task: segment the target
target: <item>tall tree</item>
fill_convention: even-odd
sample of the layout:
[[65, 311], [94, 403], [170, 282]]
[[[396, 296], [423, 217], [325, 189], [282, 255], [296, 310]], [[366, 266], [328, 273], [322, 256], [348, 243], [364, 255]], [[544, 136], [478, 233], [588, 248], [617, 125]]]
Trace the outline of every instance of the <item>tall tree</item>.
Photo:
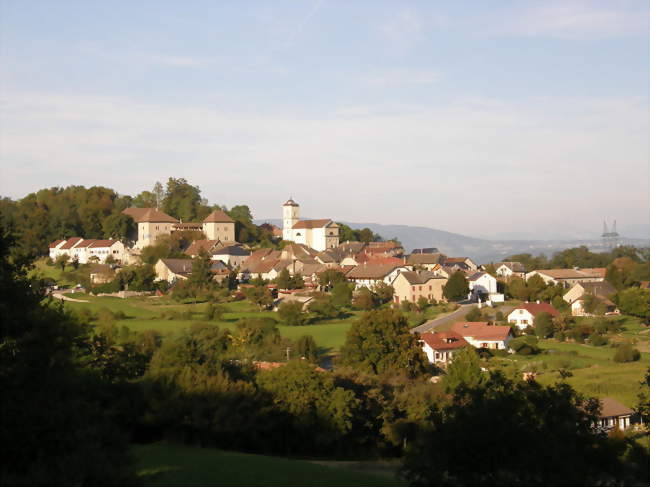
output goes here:
[[469, 292], [469, 287], [467, 279], [464, 273], [460, 271], [456, 271], [449, 279], [443, 288], [443, 296], [449, 300], [455, 301], [466, 299]]
[[410, 333], [409, 325], [406, 317], [396, 310], [388, 309], [368, 311], [354, 322], [347, 335], [345, 343], [341, 350], [342, 363], [376, 374], [387, 372], [402, 372], [412, 375], [417, 375], [425, 370], [426, 359], [415, 335]]
[[479, 386], [486, 381], [487, 375], [481, 370], [479, 358], [477, 353], [473, 347], [468, 346], [455, 353], [453, 360], [447, 369], [444, 379], [444, 384], [446, 389], [451, 392], [455, 391], [461, 386], [470, 388]]

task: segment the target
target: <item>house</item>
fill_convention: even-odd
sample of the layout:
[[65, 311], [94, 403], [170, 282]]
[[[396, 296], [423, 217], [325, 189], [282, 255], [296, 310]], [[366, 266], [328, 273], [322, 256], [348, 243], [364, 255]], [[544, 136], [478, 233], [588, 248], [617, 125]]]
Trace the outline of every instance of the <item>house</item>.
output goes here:
[[283, 239], [289, 241], [306, 245], [318, 251], [335, 248], [339, 245], [339, 226], [330, 219], [306, 220], [300, 220], [299, 215], [300, 209], [298, 204], [290, 198], [283, 206]]
[[604, 303], [606, 313], [616, 313], [616, 305], [609, 298], [616, 293], [616, 289], [607, 281], [598, 282], [576, 283], [568, 292], [564, 294], [563, 299], [570, 304], [573, 316], [588, 316], [583, 307], [584, 297], [587, 293], [595, 296]]
[[215, 210], [202, 221], [201, 227], [208, 240], [217, 240], [223, 243], [230, 242], [236, 242], [235, 235], [235, 221], [227, 215], [223, 210]]
[[448, 267], [452, 267], [456, 266], [462, 270], [476, 272], [478, 271], [478, 265], [474, 262], [468, 257], [446, 257], [444, 260], [443, 265]]
[[451, 330], [464, 338], [468, 343], [476, 348], [480, 348], [500, 350], [507, 350], [509, 341], [513, 338], [512, 329], [508, 326], [499, 326], [491, 325], [487, 322], [457, 322], [452, 325]]
[[598, 427], [604, 430], [616, 429], [624, 430], [630, 427], [632, 418], [635, 413], [634, 411], [613, 398], [606, 397], [600, 400], [601, 406], [601, 410], [599, 417]]
[[49, 244], [49, 256], [52, 260], [56, 260], [56, 258], [60, 255], [64, 253], [59, 250], [66, 242], [65, 238], [64, 240], [59, 239], [61, 240], [56, 240]]
[[448, 332], [424, 333], [420, 335], [420, 343], [430, 363], [437, 365], [446, 365], [451, 362], [455, 353], [460, 349], [470, 345], [462, 336], [457, 333], [449, 330]]
[[307, 311], [309, 304], [314, 301], [312, 296], [300, 296], [294, 293], [278, 292], [278, 298], [274, 300], [273, 305], [273, 310], [277, 311], [280, 305], [284, 303], [292, 303], [297, 302], [302, 304], [303, 311]]
[[173, 225], [180, 222], [169, 215], [154, 208], [140, 208], [132, 207], [124, 210], [122, 213], [132, 218], [136, 225], [136, 233], [130, 236], [135, 242], [135, 247], [141, 249], [149, 245], [153, 245], [159, 236], [172, 234]]
[[545, 284], [561, 284], [565, 287], [570, 287], [577, 283], [590, 282], [602, 282], [605, 278], [606, 268], [584, 268], [580, 269], [576, 268], [574, 269], [548, 269], [532, 271], [526, 274], [526, 280], [536, 275], [542, 278]]
[[447, 283], [447, 279], [427, 271], [403, 271], [397, 275], [392, 284], [394, 291], [394, 302], [398, 304], [405, 301], [409, 301], [415, 304], [421, 296], [429, 300], [435, 299], [437, 301], [443, 300], [443, 286]]
[[413, 253], [408, 256], [407, 260], [407, 264], [416, 267], [420, 267], [428, 271], [432, 271], [442, 263], [446, 257], [444, 254], [438, 253]]
[[211, 256], [212, 260], [220, 261], [229, 267], [234, 269], [241, 266], [244, 261], [251, 255], [251, 252], [240, 245], [225, 245], [213, 250]]
[[80, 263], [85, 263], [95, 259], [100, 263], [105, 263], [109, 257], [118, 262], [123, 262], [125, 259], [126, 250], [124, 245], [120, 240], [105, 239], [101, 240], [92, 240], [86, 248], [86, 254], [84, 262], [80, 259]]
[[468, 277], [468, 283], [471, 295], [475, 300], [482, 296], [487, 297], [497, 294], [497, 281], [495, 277], [486, 272], [477, 272]]
[[559, 315], [558, 311], [550, 304], [537, 301], [536, 303], [531, 303], [527, 302], [515, 308], [508, 316], [508, 322], [515, 325], [520, 329], [524, 329], [530, 326], [534, 326], [535, 316], [542, 312], [546, 312], [555, 317]]
[[503, 262], [495, 264], [497, 277], [508, 279], [512, 277], [516, 277], [525, 278], [526, 274], [525, 269], [522, 263], [518, 262]]
[[156, 275], [156, 280], [159, 281], [164, 280], [171, 283], [177, 280], [184, 280], [188, 278], [192, 271], [193, 261], [192, 259], [173, 259], [159, 259], [154, 268]]
[[362, 264], [349, 271], [346, 276], [348, 280], [354, 283], [356, 289], [363, 287], [371, 288], [381, 282], [391, 285], [397, 276], [402, 272], [411, 270], [404, 266], [400, 266], [392, 264], [384, 265], [374, 265]]
[[200, 239], [202, 240], [194, 240], [184, 252], [184, 253], [192, 258], [197, 257], [202, 251], [212, 256], [212, 252], [222, 245], [220, 241], [218, 240]]

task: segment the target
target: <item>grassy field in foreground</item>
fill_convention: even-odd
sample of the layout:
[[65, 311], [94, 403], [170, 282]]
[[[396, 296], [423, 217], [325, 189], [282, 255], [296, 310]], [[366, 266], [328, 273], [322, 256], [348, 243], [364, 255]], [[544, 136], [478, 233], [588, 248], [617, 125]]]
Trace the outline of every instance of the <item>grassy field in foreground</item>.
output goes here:
[[231, 452], [214, 449], [206, 449], [164, 444], [134, 445], [134, 452], [137, 462], [138, 475], [143, 479], [145, 486], [158, 487], [186, 486], [269, 487], [279, 486], [283, 487], [302, 486], [390, 487], [405, 486], [406, 484], [386, 473], [372, 473], [356, 471], [339, 467], [332, 467], [299, 460]]

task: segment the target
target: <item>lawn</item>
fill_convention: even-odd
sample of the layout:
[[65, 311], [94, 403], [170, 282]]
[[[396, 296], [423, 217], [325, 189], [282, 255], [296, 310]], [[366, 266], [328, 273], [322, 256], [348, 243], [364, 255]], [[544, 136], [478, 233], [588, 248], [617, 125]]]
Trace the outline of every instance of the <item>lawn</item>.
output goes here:
[[[99, 297], [83, 294], [69, 294], [70, 297], [90, 301], [87, 303], [65, 302], [67, 309], [86, 309], [96, 312], [103, 308], [113, 311], [121, 311], [126, 315], [127, 319], [116, 321], [117, 326], [125, 326], [135, 331], [153, 329], [165, 335], [187, 328], [194, 323], [203, 322], [203, 314], [207, 305], [203, 303], [196, 304], [181, 304], [167, 298], [156, 298], [144, 297], [123, 299], [111, 297]], [[319, 346], [327, 352], [336, 352], [345, 342], [347, 331], [360, 312], [351, 312], [345, 318], [301, 326], [287, 326], [279, 324], [278, 328], [283, 336], [291, 339], [295, 339], [303, 335], [311, 335]], [[260, 311], [246, 300], [222, 304], [226, 310], [222, 320], [208, 322], [219, 327], [232, 329], [237, 321], [242, 318], [253, 317], [271, 317], [277, 320], [277, 313], [270, 311]], [[160, 317], [161, 313], [169, 310], [182, 311], [189, 310], [192, 314], [192, 319], [165, 319]]]
[[495, 364], [507, 371], [519, 373], [533, 366], [538, 372], [537, 381], [545, 385], [552, 384], [560, 380], [558, 368], [569, 369], [573, 375], [567, 378], [566, 382], [585, 395], [601, 397], [612, 397], [631, 407], [636, 404], [639, 384], [643, 377], [646, 369], [650, 366], [650, 353], [642, 353], [639, 362], [619, 363], [613, 361], [615, 349], [609, 346], [597, 347], [576, 343], [559, 342], [555, 340], [540, 340], [539, 345], [546, 353], [527, 356], [511, 355], [506, 358], [493, 359]]
[[389, 487], [406, 486], [405, 482], [398, 480], [384, 470], [382, 473], [372, 473], [322, 465], [302, 460], [297, 460], [208, 449], [162, 444], [158, 443], [149, 445], [136, 445], [133, 449], [137, 464], [137, 472], [145, 486], [156, 487], [189, 486], [267, 487], [278, 486], [287, 487], [310, 486]]

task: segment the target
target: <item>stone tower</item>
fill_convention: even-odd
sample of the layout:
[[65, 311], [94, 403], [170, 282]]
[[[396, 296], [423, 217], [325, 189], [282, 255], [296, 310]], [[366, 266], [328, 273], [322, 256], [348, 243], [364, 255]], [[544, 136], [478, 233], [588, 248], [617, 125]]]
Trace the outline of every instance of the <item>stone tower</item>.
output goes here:
[[299, 205], [294, 201], [290, 198], [283, 206], [283, 239], [294, 241], [293, 231], [293, 227], [299, 220]]

